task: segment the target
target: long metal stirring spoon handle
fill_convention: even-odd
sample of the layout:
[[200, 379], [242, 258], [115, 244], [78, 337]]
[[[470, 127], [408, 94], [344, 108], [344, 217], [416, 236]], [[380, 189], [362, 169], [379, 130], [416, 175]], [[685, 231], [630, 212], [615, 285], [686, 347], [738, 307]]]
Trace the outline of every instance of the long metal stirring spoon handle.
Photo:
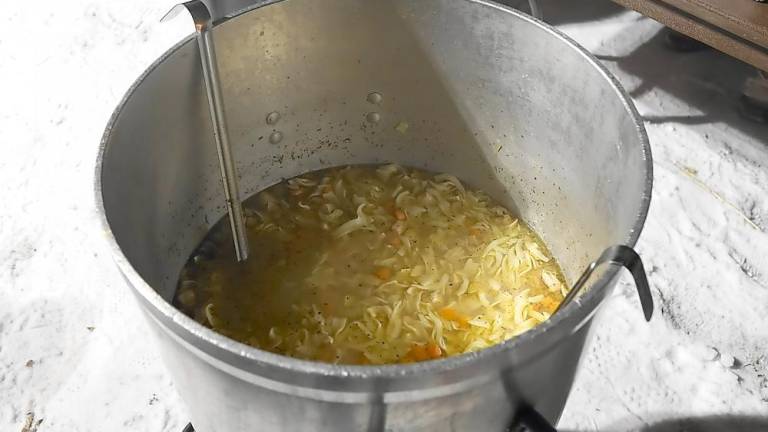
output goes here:
[[249, 252], [249, 247], [242, 206], [239, 196], [239, 189], [230, 145], [219, 83], [215, 52], [211, 34], [206, 28], [197, 33], [197, 39], [201, 56], [203, 73], [205, 81], [211, 115], [217, 147], [228, 214], [233, 235], [235, 251], [238, 261], [243, 261], [247, 259]]
[[537, 2], [537, 0], [529, 0], [528, 3], [529, 3], [529, 7], [531, 11], [531, 16], [532, 16], [540, 20], [544, 19], [542, 10], [541, 9]]
[[243, 261], [247, 259], [249, 252], [247, 235], [242, 205], [240, 200], [238, 182], [230, 145], [221, 89], [214, 44], [210, 30], [212, 23], [210, 12], [204, 3], [199, 0], [193, 0], [174, 6], [160, 21], [165, 21], [177, 15], [184, 7], [189, 12], [193, 19], [195, 25], [203, 75], [218, 156], [226, 203], [236, 256], [238, 261]]
[[650, 321], [654, 309], [652, 296], [641, 258], [632, 248], [624, 245], [615, 245], [606, 249], [597, 260], [591, 263], [570, 290], [553, 314], [557, 313], [576, 298], [597, 267], [603, 264], [610, 264], [622, 266], [629, 270], [633, 277], [646, 321]]

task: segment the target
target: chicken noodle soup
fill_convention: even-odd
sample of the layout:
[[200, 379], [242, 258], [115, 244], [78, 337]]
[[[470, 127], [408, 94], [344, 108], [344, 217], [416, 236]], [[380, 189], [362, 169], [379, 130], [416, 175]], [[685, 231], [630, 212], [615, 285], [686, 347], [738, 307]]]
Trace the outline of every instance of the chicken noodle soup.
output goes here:
[[196, 320], [222, 334], [258, 348], [298, 358], [345, 364], [384, 364], [421, 361], [478, 350], [505, 341], [548, 319], [567, 291], [562, 272], [541, 239], [528, 226], [482, 192], [469, 189], [453, 176], [388, 165], [335, 168], [302, 175], [268, 188], [244, 202], [251, 255], [246, 263], [236, 263], [226, 219], [216, 224], [183, 269], [174, 303]]

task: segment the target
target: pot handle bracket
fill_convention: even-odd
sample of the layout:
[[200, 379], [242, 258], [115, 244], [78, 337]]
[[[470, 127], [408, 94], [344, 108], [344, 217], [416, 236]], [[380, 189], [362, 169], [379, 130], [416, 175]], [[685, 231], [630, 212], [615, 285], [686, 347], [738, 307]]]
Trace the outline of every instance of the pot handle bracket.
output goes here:
[[[638, 293], [646, 322], [651, 320], [654, 308], [653, 300], [643, 263], [639, 255], [631, 247], [623, 245], [616, 245], [606, 249], [597, 260], [591, 263], [574, 285], [553, 315], [576, 298], [598, 266], [605, 264], [619, 265], [624, 267], [632, 274]], [[508, 432], [558, 432], [543, 416], [530, 406], [526, 405], [518, 410]]]
[[640, 257], [634, 249], [625, 245], [615, 245], [606, 249], [597, 260], [591, 263], [576, 282], [553, 314], [558, 312], [575, 299], [582, 290], [597, 267], [603, 264], [609, 264], [623, 266], [630, 272], [633, 277], [646, 321], [650, 321], [654, 308], [652, 295], [645, 271], [643, 263]]

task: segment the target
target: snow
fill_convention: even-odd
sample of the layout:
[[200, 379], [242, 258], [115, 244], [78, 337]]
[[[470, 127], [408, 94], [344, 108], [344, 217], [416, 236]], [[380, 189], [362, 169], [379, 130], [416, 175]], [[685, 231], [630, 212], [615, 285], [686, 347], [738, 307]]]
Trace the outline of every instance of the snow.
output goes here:
[[[129, 85], [154, 59], [189, 32], [189, 23], [182, 19], [161, 25], [157, 21], [174, 2], [142, 0], [110, 2], [92, 0], [48, 1], [25, 7], [19, 2], [7, 5], [0, 29], [0, 75], [5, 103], [0, 104], [0, 142], [5, 150], [0, 165], [0, 325], [0, 430], [15, 432], [23, 429], [29, 412], [42, 421], [38, 431], [181, 431], [188, 416], [160, 359], [145, 322], [103, 244], [93, 201], [93, 176], [97, 145], [109, 115]], [[744, 64], [712, 51], [680, 55], [664, 49], [658, 23], [610, 6], [608, 2], [585, 1], [596, 20], [570, 17], [566, 2], [545, 2], [550, 19], [601, 58], [631, 93], [646, 120], [654, 154], [655, 186], [650, 214], [638, 249], [644, 257], [657, 304], [657, 314], [651, 323], [644, 323], [633, 287], [626, 277], [599, 319], [559, 427], [564, 430], [745, 430], [768, 429], [768, 200], [764, 199], [768, 182], [768, 127], [742, 120], [736, 112], [740, 82], [754, 72]]]

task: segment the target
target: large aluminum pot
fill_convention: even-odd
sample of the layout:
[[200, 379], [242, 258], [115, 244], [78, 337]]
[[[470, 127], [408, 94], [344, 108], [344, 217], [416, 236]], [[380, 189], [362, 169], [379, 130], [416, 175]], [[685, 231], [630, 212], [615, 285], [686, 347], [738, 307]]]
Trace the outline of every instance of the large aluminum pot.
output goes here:
[[[510, 205], [542, 234], [572, 280], [609, 244], [636, 244], [648, 210], [652, 179], [651, 155], [644, 127], [627, 95], [597, 60], [558, 31], [508, 8], [482, 0], [287, 0], [258, 6], [213, 28], [231, 137], [244, 197], [302, 172], [345, 164], [391, 162], [452, 173]], [[572, 384], [595, 311], [616, 283], [615, 267], [594, 279], [590, 291], [546, 323], [502, 345], [471, 354], [417, 364], [384, 366], [341, 366], [297, 360], [255, 349], [214, 333], [176, 310], [170, 303], [180, 268], [211, 225], [224, 215], [223, 195], [195, 39], [189, 38], [170, 50], [143, 74], [118, 106], [104, 134], [97, 171], [97, 194], [107, 235], [116, 261], [159, 337], [162, 354], [199, 432], [278, 431], [499, 431], [505, 428], [520, 407], [527, 404], [552, 423], [558, 420]], [[276, 126], [264, 122], [272, 110], [282, 114]], [[378, 105], [367, 100], [373, 91], [383, 95]]]

